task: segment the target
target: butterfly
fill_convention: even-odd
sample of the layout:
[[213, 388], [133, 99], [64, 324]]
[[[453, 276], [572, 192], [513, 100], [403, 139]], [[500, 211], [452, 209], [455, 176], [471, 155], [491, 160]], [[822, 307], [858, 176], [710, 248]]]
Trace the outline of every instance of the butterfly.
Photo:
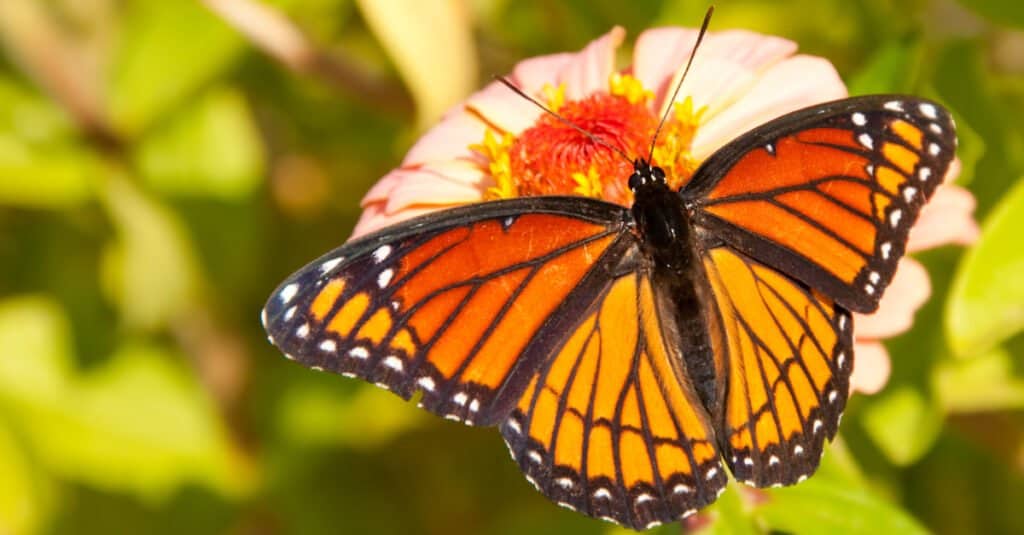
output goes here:
[[759, 487], [795, 484], [815, 472], [826, 441], [835, 436], [846, 401], [853, 362], [851, 312], [874, 312], [902, 256], [910, 227], [944, 176], [955, 151], [954, 124], [948, 112], [934, 102], [911, 97], [878, 95], [837, 100], [785, 115], [744, 134], [710, 156], [679, 191], [668, 188], [663, 170], [637, 158], [629, 182], [635, 201], [630, 208], [582, 197], [531, 197], [474, 204], [417, 217], [337, 248], [292, 275], [272, 294], [262, 314], [270, 340], [290, 358], [310, 367], [376, 383], [438, 415], [473, 426], [498, 426], [513, 457], [529, 481], [557, 504], [639, 530], [681, 518], [714, 501], [726, 487], [728, 470], [737, 480]]

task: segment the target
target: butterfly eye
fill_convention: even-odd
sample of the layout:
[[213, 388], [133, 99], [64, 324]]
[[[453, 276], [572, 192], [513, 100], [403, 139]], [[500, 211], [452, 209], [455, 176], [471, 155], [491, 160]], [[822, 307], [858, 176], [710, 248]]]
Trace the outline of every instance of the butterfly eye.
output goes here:
[[646, 176], [642, 173], [635, 171], [630, 177], [628, 183], [630, 190], [634, 192], [640, 187], [646, 184]]
[[655, 181], [659, 183], [664, 183], [665, 181], [666, 175], [662, 168], [658, 167], [652, 167], [652, 175]]

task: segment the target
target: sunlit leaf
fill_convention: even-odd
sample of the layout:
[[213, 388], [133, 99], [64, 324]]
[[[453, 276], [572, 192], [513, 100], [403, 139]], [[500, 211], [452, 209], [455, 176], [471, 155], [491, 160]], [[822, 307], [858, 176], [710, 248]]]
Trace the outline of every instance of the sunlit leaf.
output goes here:
[[69, 367], [71, 363], [69, 333], [66, 316], [60, 306], [51, 300], [37, 296], [26, 296], [0, 300], [0, 399], [30, 400], [34, 403], [55, 404], [62, 400], [68, 385]]
[[76, 387], [59, 406], [38, 407], [28, 425], [40, 457], [58, 474], [103, 488], [132, 491], [148, 499], [164, 499], [174, 490], [187, 483], [198, 483], [230, 495], [244, 492], [251, 483], [251, 475], [241, 456], [232, 445], [211, 401], [199, 388], [193, 377], [172, 361], [181, 362], [178, 356], [152, 346], [128, 345], [115, 354], [103, 367], [92, 371], [80, 379]]
[[749, 489], [738, 483], [733, 482], [711, 507], [702, 510], [699, 514], [706, 517], [708, 522], [707, 527], [695, 532], [704, 535], [753, 535], [761, 533], [756, 524], [754, 518], [751, 514], [749, 505], [744, 503], [743, 496]]
[[958, 0], [962, 5], [998, 24], [1024, 27], [1024, 4], [1014, 0]]
[[914, 462], [927, 452], [939, 435], [942, 425], [942, 414], [936, 404], [917, 388], [908, 385], [895, 388], [890, 388], [878, 395], [864, 408], [862, 419], [866, 432], [892, 463], [903, 466]]
[[258, 185], [263, 173], [263, 153], [259, 135], [243, 96], [234, 89], [220, 88], [211, 91], [144, 140], [139, 150], [138, 159], [141, 176], [158, 191], [173, 194], [207, 196], [228, 199], [235, 199], [251, 193]]
[[244, 40], [222, 21], [195, 1], [131, 1], [124, 17], [123, 34], [120, 38], [107, 104], [112, 121], [120, 131], [133, 135], [143, 130], [229, 66], [244, 48]]
[[420, 426], [430, 418], [425, 412], [382, 390], [361, 385], [353, 391], [342, 392], [339, 384], [320, 386], [305, 386], [290, 390], [282, 401], [278, 416], [278, 423], [284, 435], [293, 440], [310, 444], [331, 444], [359, 448], [369, 448], [385, 443], [401, 433]]
[[134, 185], [118, 175], [111, 174], [103, 194], [103, 201], [118, 235], [118, 241], [109, 248], [104, 259], [103, 271], [105, 286], [119, 306], [126, 324], [133, 327], [152, 329], [162, 325], [176, 314], [181, 313], [196, 296], [199, 276], [193, 249], [185, 229], [173, 213], [142, 192]]
[[24, 446], [5, 425], [4, 419], [0, 417], [0, 495], [0, 533], [21, 534], [36, 533], [42, 525], [50, 507], [51, 493], [49, 482], [34, 469], [24, 450]]
[[1024, 377], [1013, 355], [1005, 348], [995, 348], [982, 355], [969, 359], [945, 362], [934, 370], [933, 381], [935, 390], [940, 401], [947, 411], [958, 412], [966, 412], [1000, 410], [1010, 410], [1024, 408]]
[[983, 224], [981, 239], [967, 254], [959, 267], [953, 283], [946, 310], [946, 325], [950, 346], [957, 355], [978, 355], [1024, 329], [1024, 254], [1020, 233], [1024, 226], [1024, 180], [1020, 180], [1014, 188], [1005, 195]]
[[851, 95], [860, 95], [880, 93], [908, 92], [911, 88], [917, 65], [920, 61], [920, 47], [915, 44], [908, 44], [897, 40], [886, 44], [874, 53], [868, 63], [849, 80], [848, 88]]
[[447, 109], [469, 94], [476, 86], [477, 69], [469, 13], [461, 3], [447, 0], [358, 0], [357, 3], [365, 19], [393, 60], [416, 102], [420, 128], [428, 126], [438, 119]]

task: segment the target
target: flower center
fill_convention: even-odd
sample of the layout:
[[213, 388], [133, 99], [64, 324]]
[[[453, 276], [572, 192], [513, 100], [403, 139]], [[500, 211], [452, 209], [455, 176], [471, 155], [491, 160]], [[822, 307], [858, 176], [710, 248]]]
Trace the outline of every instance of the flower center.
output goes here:
[[[496, 184], [485, 195], [489, 199], [544, 195], [580, 195], [599, 198], [627, 206], [633, 201], [627, 182], [634, 165], [611, 147], [615, 147], [631, 158], [647, 157], [653, 135], [660, 119], [650, 108], [651, 93], [643, 89], [637, 80], [628, 76], [614, 75], [610, 83], [611, 91], [592, 94], [580, 100], [564, 101], [562, 89], [545, 88], [549, 106], [566, 120], [604, 142], [599, 143], [550, 114], [542, 114], [534, 125], [515, 137], [507, 135], [499, 141], [487, 131], [483, 144], [472, 147], [485, 157]], [[691, 101], [675, 105], [658, 138], [651, 163], [665, 169], [671, 187], [678, 187], [688, 179], [697, 165], [690, 154], [691, 141], [699, 123], [700, 112], [694, 114]]]

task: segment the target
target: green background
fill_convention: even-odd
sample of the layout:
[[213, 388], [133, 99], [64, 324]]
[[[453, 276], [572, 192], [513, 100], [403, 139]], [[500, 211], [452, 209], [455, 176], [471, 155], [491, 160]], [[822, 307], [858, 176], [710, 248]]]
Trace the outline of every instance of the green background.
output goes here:
[[[0, 533], [613, 533], [617, 528], [553, 506], [522, 479], [496, 432], [442, 421], [362, 382], [318, 374], [286, 361], [266, 342], [257, 317], [264, 300], [285, 275], [346, 239], [358, 213], [358, 200], [446, 107], [527, 56], [579, 48], [617, 23], [634, 36], [654, 24], [698, 25], [707, 4], [687, 1], [472, 1], [275, 0], [265, 4], [294, 24], [327, 62], [288, 62], [269, 56], [204, 6], [237, 2], [178, 0], [1, 0], [0, 22]], [[961, 135], [962, 183], [976, 195], [983, 236], [971, 250], [948, 247], [918, 255], [932, 275], [933, 295], [910, 332], [887, 342], [893, 357], [893, 378], [877, 396], [856, 395], [818, 475], [797, 487], [757, 493], [734, 487], [687, 527], [725, 533], [1024, 532], [1024, 184], [1024, 10], [1016, 0], [791, 0], [719, 2], [711, 29], [741, 27], [795, 39], [805, 52], [830, 58], [854, 93], [907, 92], [936, 98], [954, 111]], [[423, 5], [449, 17], [443, 26], [422, 16]], [[677, 533], [677, 524], [658, 528], [657, 533]]]

